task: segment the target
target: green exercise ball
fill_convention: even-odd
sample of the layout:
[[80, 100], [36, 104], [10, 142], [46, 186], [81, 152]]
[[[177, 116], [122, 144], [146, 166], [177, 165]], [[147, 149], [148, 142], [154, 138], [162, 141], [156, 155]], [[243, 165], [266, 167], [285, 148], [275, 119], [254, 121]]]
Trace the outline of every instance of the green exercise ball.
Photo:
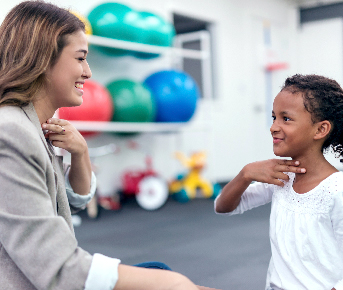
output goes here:
[[[140, 13], [123, 4], [109, 2], [101, 4], [93, 9], [88, 15], [88, 19], [91, 24], [93, 31], [93, 35], [134, 42], [141, 42], [141, 28], [139, 27]], [[114, 48], [109, 48], [97, 46], [97, 48], [108, 55], [115, 56], [121, 56], [129, 54], [131, 53], [127, 50]]]
[[[148, 12], [139, 12], [140, 16], [138, 23], [139, 28], [140, 26], [141, 32], [141, 38], [140, 42], [146, 44], [158, 46], [170, 47], [173, 43], [173, 39], [175, 35], [175, 30], [174, 26], [170, 23], [166, 21], [158, 15]], [[136, 52], [138, 53], [133, 53], [134, 57], [145, 59], [153, 58], [159, 56], [158, 54]]]
[[151, 92], [145, 85], [131, 80], [125, 79], [113, 81], [106, 86], [112, 96], [115, 109], [112, 119], [112, 121], [123, 122], [151, 122], [155, 119], [156, 111], [156, 107]]

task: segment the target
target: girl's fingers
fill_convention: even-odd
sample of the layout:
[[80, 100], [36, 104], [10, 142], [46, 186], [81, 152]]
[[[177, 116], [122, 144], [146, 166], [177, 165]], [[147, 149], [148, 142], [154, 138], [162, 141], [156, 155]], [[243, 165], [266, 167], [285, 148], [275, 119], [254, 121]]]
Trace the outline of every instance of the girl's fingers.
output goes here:
[[286, 174], [282, 172], [277, 172], [274, 176], [275, 179], [278, 179], [287, 181], [289, 180], [289, 176]]
[[275, 168], [276, 171], [285, 172], [302, 173], [306, 173], [306, 169], [304, 168], [298, 167], [300, 163], [298, 162], [300, 161], [288, 160], [282, 160]]
[[284, 172], [303, 173], [306, 173], [306, 169], [305, 168], [297, 167], [289, 165], [283, 165], [279, 167], [278, 166], [277, 171]]
[[297, 166], [301, 163], [299, 161], [295, 160], [280, 159], [279, 161], [278, 159], [278, 164], [282, 165], [293, 166]]
[[284, 185], [285, 184], [281, 181], [283, 180], [278, 179], [274, 179], [270, 182], [268, 182], [268, 183], [283, 187]]

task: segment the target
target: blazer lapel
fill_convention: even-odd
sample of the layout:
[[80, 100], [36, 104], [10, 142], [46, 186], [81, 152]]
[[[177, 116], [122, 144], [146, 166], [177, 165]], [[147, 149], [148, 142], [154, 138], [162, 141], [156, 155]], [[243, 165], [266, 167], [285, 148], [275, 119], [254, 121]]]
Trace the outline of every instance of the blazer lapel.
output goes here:
[[66, 193], [65, 187], [65, 183], [63, 173], [63, 156], [56, 156], [53, 146], [50, 141], [46, 140], [41, 127], [38, 116], [32, 103], [31, 102], [28, 106], [22, 107], [22, 109], [30, 120], [35, 126], [48, 154], [54, 170], [55, 178], [56, 191], [57, 191], [56, 195], [56, 199], [58, 207], [58, 214], [64, 218], [67, 222], [73, 233], [74, 232], [71, 217], [70, 207]]
[[51, 161], [54, 154], [54, 153], [49, 146], [44, 136], [43, 131], [40, 124], [39, 119], [32, 102], [30, 102], [29, 105], [25, 106], [26, 107], [21, 107], [22, 109], [30, 120], [33, 123], [36, 128], [43, 143], [49, 155]]

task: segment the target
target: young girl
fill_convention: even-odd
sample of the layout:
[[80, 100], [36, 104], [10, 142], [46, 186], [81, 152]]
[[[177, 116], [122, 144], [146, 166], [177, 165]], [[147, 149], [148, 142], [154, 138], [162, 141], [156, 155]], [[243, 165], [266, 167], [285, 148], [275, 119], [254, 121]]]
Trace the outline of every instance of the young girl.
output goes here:
[[[83, 84], [92, 75], [86, 59], [88, 47], [84, 24], [76, 17], [68, 11], [42, 1], [25, 1], [13, 8], [8, 14], [0, 27], [0, 243], [0, 288], [8, 290], [20, 289], [31, 290], [37, 289], [90, 290], [155, 290], [167, 289], [184, 290], [211, 289], [195, 285], [183, 275], [170, 271], [160, 270], [164, 265], [146, 265], [157, 269], [145, 269], [121, 264], [120, 260], [107, 257], [99, 254], [91, 255], [78, 247], [71, 221], [71, 210], [83, 208], [94, 192], [95, 181], [92, 175], [87, 145], [83, 137], [68, 121], [52, 118], [57, 108], [82, 104]], [[53, 145], [71, 152], [71, 165], [62, 167], [62, 159], [54, 154]]]
[[343, 289], [343, 175], [324, 158], [323, 151], [330, 148], [339, 156], [343, 157], [343, 90], [336, 81], [318, 75], [295, 75], [287, 79], [282, 89], [274, 100], [272, 116], [273, 123], [270, 129], [273, 140], [273, 151], [276, 156], [292, 158], [290, 159], [275, 159], [251, 163], [245, 166], [235, 178], [225, 186], [215, 202], [215, 210], [219, 213], [237, 214], [272, 201], [270, 220], [270, 238], [272, 255], [268, 270], [266, 288], [276, 290], [306, 290]]

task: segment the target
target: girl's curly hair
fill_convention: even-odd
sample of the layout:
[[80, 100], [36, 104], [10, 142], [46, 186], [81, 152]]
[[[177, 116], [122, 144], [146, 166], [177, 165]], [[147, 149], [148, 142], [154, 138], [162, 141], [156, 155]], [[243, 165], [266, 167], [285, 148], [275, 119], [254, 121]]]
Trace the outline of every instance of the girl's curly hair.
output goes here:
[[332, 125], [332, 129], [322, 147], [322, 151], [329, 149], [330, 146], [339, 157], [343, 157], [343, 90], [339, 84], [336, 81], [323, 76], [315, 75], [303, 75], [297, 74], [288, 78], [287, 78], [281, 90], [286, 90], [292, 93], [302, 93], [303, 96], [305, 109], [311, 114], [312, 123], [328, 120]]

